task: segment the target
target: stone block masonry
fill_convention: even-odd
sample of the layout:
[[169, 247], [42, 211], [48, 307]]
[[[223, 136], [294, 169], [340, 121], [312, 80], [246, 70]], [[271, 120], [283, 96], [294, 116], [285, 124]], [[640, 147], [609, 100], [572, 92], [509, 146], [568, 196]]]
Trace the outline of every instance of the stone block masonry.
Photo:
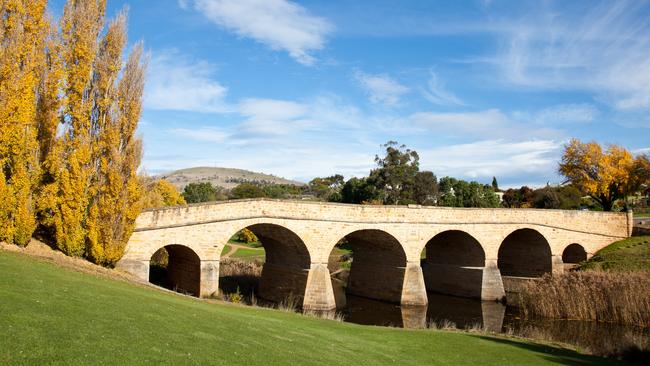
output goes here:
[[130, 239], [124, 256], [117, 267], [148, 281], [151, 256], [160, 248], [171, 246], [186, 248], [170, 252], [170, 265], [175, 266], [176, 280], [196, 296], [207, 297], [217, 292], [220, 254], [231, 236], [243, 228], [249, 228], [260, 237], [267, 253], [267, 268], [263, 272], [260, 296], [275, 299], [290, 294], [302, 300], [304, 309], [331, 310], [336, 305], [327, 267], [332, 249], [345, 237], [355, 253], [347, 288], [350, 292], [373, 298], [413, 305], [426, 305], [427, 299], [426, 290], [494, 300], [505, 295], [506, 290], [502, 276], [534, 277], [563, 270], [562, 255], [571, 244], [578, 244], [588, 257], [606, 245], [629, 236], [632, 232], [630, 214], [617, 213], [527, 209], [479, 209], [409, 206], [374, 206], [262, 199], [253, 199], [199, 204], [145, 211], [137, 218], [135, 231]]

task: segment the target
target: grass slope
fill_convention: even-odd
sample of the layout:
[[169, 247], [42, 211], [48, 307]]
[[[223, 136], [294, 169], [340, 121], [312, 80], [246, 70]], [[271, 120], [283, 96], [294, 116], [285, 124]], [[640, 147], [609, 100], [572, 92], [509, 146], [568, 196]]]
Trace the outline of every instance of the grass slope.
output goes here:
[[377, 365], [390, 364], [423, 365], [478, 364], [482, 365], [613, 364], [618, 362], [583, 355], [564, 349], [510, 340], [457, 333], [425, 330], [418, 331], [362, 326], [318, 319], [266, 309], [250, 308], [197, 300], [128, 283], [76, 272], [18, 254], [0, 251], [0, 364], [55, 364], [78, 365], [166, 364], [293, 365], [301, 364], [318, 365]]
[[599, 270], [622, 271], [644, 271], [650, 273], [650, 236], [638, 236], [629, 238], [613, 243], [597, 252], [591, 259], [580, 265], [580, 270]]

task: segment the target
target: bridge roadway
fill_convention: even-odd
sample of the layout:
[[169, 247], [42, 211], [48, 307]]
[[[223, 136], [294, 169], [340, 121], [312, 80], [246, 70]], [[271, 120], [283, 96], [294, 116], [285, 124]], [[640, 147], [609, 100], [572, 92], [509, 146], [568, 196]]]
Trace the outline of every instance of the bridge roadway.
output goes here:
[[344, 237], [354, 253], [347, 286], [347, 293], [407, 305], [427, 305], [427, 291], [480, 299], [499, 299], [517, 287], [518, 279], [539, 277], [546, 273], [556, 273], [564, 270], [564, 263], [578, 263], [608, 244], [632, 235], [632, 213], [621, 213], [528, 209], [487, 209], [408, 206], [380, 206], [260, 199], [204, 203], [145, 211], [137, 218], [135, 230], [117, 267], [148, 281], [152, 255], [163, 247], [169, 252], [168, 281], [171, 287], [201, 297], [209, 297], [218, 292], [220, 254], [230, 238], [241, 229], [248, 228], [258, 236], [267, 253], [258, 292], [260, 297], [278, 301], [291, 294], [300, 298], [304, 309], [330, 310], [336, 307], [328, 263], [331, 251]]

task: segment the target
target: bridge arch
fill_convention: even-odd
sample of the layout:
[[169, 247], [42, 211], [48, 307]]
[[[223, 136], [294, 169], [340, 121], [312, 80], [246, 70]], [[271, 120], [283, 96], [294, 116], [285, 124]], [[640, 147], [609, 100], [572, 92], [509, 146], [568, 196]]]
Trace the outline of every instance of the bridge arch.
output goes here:
[[168, 289], [198, 297], [200, 296], [201, 286], [201, 260], [198, 254], [191, 248], [187, 246], [178, 244], [170, 244], [158, 249], [151, 256], [149, 272], [149, 282]]
[[458, 230], [449, 230], [439, 233], [429, 240], [425, 246], [421, 263], [426, 289], [430, 291], [450, 295], [474, 298], [482, 298], [483, 276], [486, 260], [486, 255], [480, 243], [471, 235], [464, 231]]
[[562, 259], [563, 263], [568, 264], [577, 264], [587, 260], [587, 253], [585, 249], [582, 245], [575, 243], [569, 245], [563, 250], [562, 255]]
[[265, 251], [265, 259], [262, 269], [257, 294], [262, 298], [278, 302], [283, 301], [290, 297], [294, 297], [301, 304], [304, 297], [311, 260], [309, 250], [301, 237], [292, 230], [284, 226], [274, 223], [256, 223], [248, 226], [242, 227], [233, 234], [245, 228], [253, 232], [260, 241]]
[[529, 228], [524, 228], [513, 231], [502, 242], [499, 248], [498, 255], [498, 267], [502, 276], [515, 277], [540, 277], [545, 274], [552, 272], [552, 255], [551, 248], [548, 241], [539, 231]]
[[401, 303], [405, 274], [405, 269], [407, 265], [407, 257], [403, 247], [396, 237], [383, 230], [377, 229], [357, 229], [344, 235], [330, 248], [342, 247], [351, 251], [351, 261], [348, 276], [346, 282], [345, 293], [373, 299]]

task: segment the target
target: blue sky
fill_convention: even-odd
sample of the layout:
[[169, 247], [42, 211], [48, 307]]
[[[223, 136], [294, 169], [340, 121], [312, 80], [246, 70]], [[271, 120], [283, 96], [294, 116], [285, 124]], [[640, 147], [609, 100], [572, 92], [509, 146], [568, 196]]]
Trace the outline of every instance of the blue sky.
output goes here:
[[[150, 57], [143, 116], [139, 130], [145, 145], [143, 168], [151, 174], [193, 166], [213, 166], [243, 168], [301, 180], [338, 173], [347, 177], [367, 175], [382, 143], [395, 139], [420, 153], [421, 168], [433, 171], [439, 177], [447, 175], [489, 183], [495, 175], [502, 186], [541, 185], [562, 181], [556, 171], [563, 144], [572, 137], [622, 145], [634, 152], [650, 152], [650, 4], [646, 1], [420, 1], [156, 0], [108, 0], [108, 17], [129, 6], [129, 42], [143, 41]], [[51, 1], [50, 8], [56, 17], [61, 12], [63, 0]]]

